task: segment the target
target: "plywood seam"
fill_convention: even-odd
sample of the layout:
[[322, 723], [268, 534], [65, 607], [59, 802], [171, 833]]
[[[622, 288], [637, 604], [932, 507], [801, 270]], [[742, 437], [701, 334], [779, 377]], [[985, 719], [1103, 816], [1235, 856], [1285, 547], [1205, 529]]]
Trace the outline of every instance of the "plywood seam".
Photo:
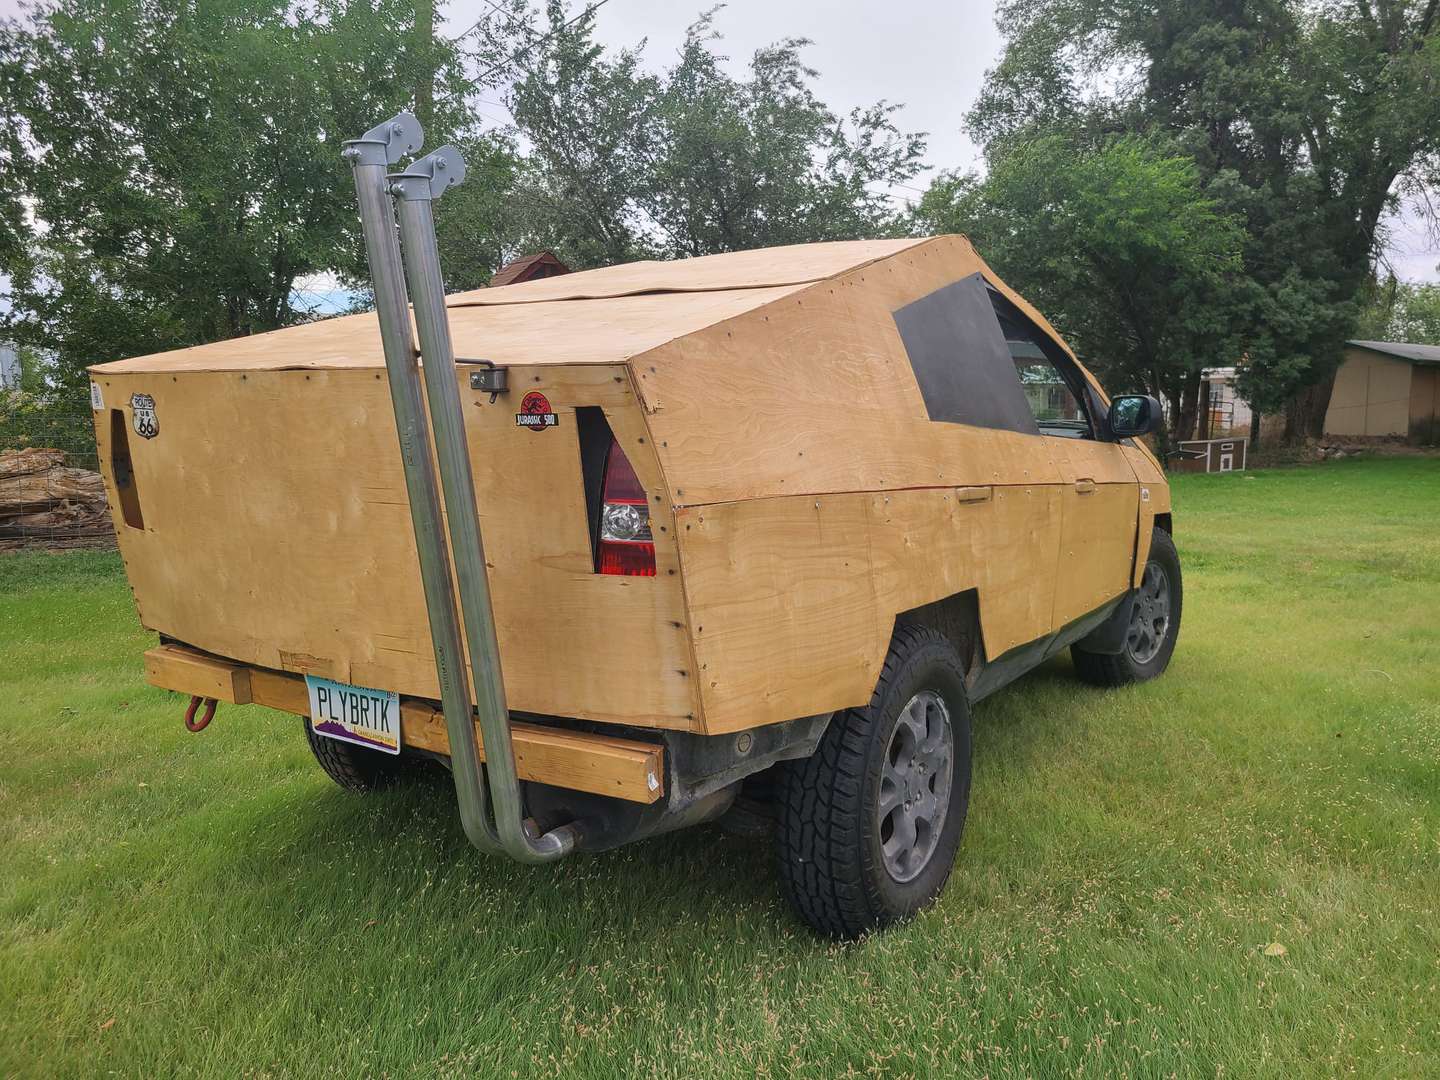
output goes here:
[[662, 483], [671, 523], [671, 534], [676, 558], [682, 602], [683, 629], [685, 637], [685, 654], [689, 657], [691, 704], [690, 730], [700, 733], [706, 732], [704, 697], [701, 688], [701, 674], [692, 621], [690, 597], [686, 585], [684, 546], [680, 539], [680, 526], [678, 511], [683, 508], [675, 500], [669, 475], [659, 453], [660, 447], [649, 421], [650, 412], [645, 406], [633, 369], [627, 362], [624, 366], [633, 398], [640, 406], [638, 411], [650, 451]]
[[[447, 304], [449, 308], [484, 307], [505, 307], [547, 302], [563, 302], [571, 300], [605, 300], [641, 296], [715, 294], [774, 288], [791, 288], [832, 280], [838, 276], [858, 270], [944, 238], [943, 236], [871, 241], [828, 242], [861, 245], [868, 243], [905, 243], [903, 246], [819, 276], [802, 276], [782, 281], [768, 281], [718, 286], [689, 287], [678, 285], [605, 291], [601, 289], [590, 295], [554, 296], [538, 296], [533, 299], [508, 299], [477, 295], [467, 301]], [[619, 263], [596, 270], [621, 269], [645, 264], [646, 260], [635, 263]], [[662, 265], [669, 261], [679, 266], [689, 260], [647, 260]], [[806, 247], [811, 245], [799, 244], [784, 247]], [[514, 283], [522, 286], [536, 283]], [[469, 290], [472, 294], [484, 290]], [[721, 254], [744, 254], [737, 252]]]
[[[791, 288], [831, 279], [827, 277], [815, 278], [808, 277], [794, 280], [768, 282], [715, 288], [686, 288], [682, 287], [642, 289], [630, 291], [559, 297], [539, 297], [532, 299], [490, 300], [479, 299], [458, 303], [447, 303], [447, 310], [457, 310], [479, 307], [507, 307], [548, 303], [588, 302], [644, 296], [724, 294], [775, 288]], [[859, 266], [838, 272], [844, 273]]]
[[[978, 485], [954, 484], [927, 484], [878, 488], [802, 491], [791, 492], [738, 499], [721, 499], [700, 503], [673, 503], [675, 511], [732, 505], [739, 503], [755, 503], [802, 498], [815, 498], [848, 496], [881, 495], [892, 493], [957, 490]], [[982, 486], [1004, 489], [1035, 488], [1048, 487], [1062, 489], [1070, 485], [1065, 481], [1052, 482], [1033, 480], [1021, 482], [993, 482]], [[1132, 480], [1107, 481], [1096, 480], [1096, 487], [1121, 486], [1136, 483]]]

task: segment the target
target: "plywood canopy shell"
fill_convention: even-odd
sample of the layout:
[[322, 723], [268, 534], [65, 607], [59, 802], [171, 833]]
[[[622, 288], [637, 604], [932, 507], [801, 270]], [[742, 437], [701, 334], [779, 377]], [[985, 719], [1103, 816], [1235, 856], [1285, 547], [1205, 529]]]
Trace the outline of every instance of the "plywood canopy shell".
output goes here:
[[[456, 355], [510, 365], [512, 394], [493, 405], [460, 375], [508, 693], [515, 710], [639, 726], [721, 733], [864, 703], [874, 687], [897, 614], [976, 589], [985, 657], [1030, 643], [1120, 594], [1134, 577], [1138, 519], [1168, 511], [1168, 497], [1145, 450], [930, 420], [894, 319], [899, 308], [978, 273], [1064, 349], [1049, 323], [995, 277], [962, 236], [814, 245], [606, 268], [450, 297]], [[137, 392], [154, 396], [161, 435], [128, 441], [145, 521], [116, 527], [143, 619], [151, 628], [220, 657], [434, 698], [437, 688], [375, 318], [359, 315], [92, 368], [111, 412]], [[617, 578], [595, 574], [579, 468], [578, 409], [598, 409], [634, 466], [651, 506], [657, 577]], [[545, 393], [560, 423], [542, 433], [515, 428], [517, 400], [530, 389]], [[96, 423], [112, 505], [121, 505], [111, 461], [115, 425]], [[1137, 470], [1154, 490], [1139, 509]]]

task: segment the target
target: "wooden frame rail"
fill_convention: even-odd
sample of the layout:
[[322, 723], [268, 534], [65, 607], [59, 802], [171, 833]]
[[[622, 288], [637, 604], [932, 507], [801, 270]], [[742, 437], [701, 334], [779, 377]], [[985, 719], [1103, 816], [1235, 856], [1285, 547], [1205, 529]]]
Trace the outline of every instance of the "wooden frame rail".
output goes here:
[[[663, 747], [659, 744], [513, 722], [513, 742], [518, 777], [525, 780], [648, 804], [662, 798], [664, 790]], [[237, 704], [257, 704], [303, 716], [309, 713], [309, 697], [301, 676], [238, 664], [177, 645], [162, 645], [145, 652], [146, 682], [161, 688]], [[401, 698], [401, 745], [448, 755], [449, 743], [444, 715], [434, 705], [419, 699]], [[484, 760], [483, 744], [477, 723], [476, 731]]]

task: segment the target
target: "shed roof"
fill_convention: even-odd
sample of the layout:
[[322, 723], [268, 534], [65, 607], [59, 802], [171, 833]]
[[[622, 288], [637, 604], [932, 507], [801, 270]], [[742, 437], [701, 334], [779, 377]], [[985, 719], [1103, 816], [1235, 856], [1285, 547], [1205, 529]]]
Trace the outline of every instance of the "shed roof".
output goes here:
[[[798, 245], [665, 262], [639, 262], [452, 295], [448, 301], [456, 357], [515, 364], [616, 363], [778, 299], [817, 281], [894, 254], [923, 240], [907, 239]], [[377, 318], [373, 312], [336, 318], [210, 344], [96, 365], [92, 370], [102, 373], [365, 368], [384, 366]]]
[[1440, 346], [1405, 343], [1358, 340], [1348, 340], [1346, 345], [1358, 347], [1415, 363], [1440, 365]]
[[556, 276], [573, 272], [551, 251], [546, 250], [515, 259], [498, 269], [491, 278], [488, 287], [496, 287], [551, 276]]

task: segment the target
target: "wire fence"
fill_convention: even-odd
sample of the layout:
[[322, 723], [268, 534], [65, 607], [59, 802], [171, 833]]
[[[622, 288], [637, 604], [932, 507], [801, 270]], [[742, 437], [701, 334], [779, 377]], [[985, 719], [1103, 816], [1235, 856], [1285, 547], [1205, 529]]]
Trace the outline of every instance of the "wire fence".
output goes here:
[[90, 412], [42, 407], [20, 395], [0, 395], [0, 552], [22, 549], [113, 549], [116, 542], [108, 510], [103, 479], [98, 470], [98, 456]]

